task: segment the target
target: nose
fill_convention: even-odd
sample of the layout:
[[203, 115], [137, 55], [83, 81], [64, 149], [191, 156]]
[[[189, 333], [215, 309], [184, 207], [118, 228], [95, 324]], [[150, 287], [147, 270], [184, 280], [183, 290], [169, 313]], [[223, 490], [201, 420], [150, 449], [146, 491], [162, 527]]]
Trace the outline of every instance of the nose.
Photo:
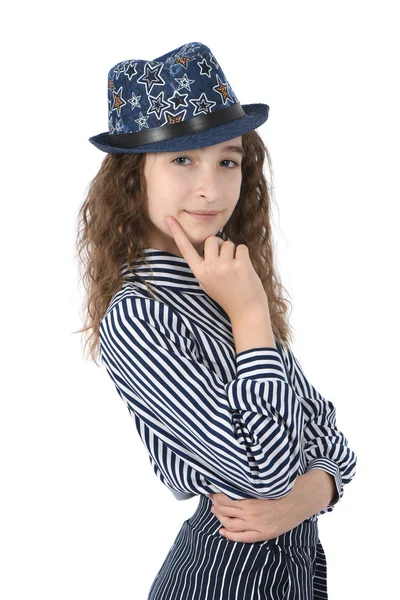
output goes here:
[[214, 165], [203, 164], [199, 171], [197, 182], [198, 180], [197, 190], [203, 195], [210, 199], [217, 199], [219, 196], [219, 186], [220, 184], [217, 170]]

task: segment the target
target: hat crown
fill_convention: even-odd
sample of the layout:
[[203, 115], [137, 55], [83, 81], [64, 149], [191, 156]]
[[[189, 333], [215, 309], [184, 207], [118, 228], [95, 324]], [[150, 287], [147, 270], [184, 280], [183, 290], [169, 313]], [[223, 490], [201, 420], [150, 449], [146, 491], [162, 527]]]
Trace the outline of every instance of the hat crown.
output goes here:
[[192, 42], [183, 45], [163, 55], [152, 60], [132, 59], [119, 62], [111, 68], [108, 74], [108, 126], [110, 134], [118, 134], [133, 133], [185, 121], [200, 115], [206, 115], [239, 102], [222, 69], [208, 46], [199, 42]]

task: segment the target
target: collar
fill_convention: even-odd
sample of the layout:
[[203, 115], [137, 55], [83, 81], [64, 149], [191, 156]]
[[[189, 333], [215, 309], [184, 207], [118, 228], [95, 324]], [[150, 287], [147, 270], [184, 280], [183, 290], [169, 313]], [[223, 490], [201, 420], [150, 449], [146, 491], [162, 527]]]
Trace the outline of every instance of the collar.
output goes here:
[[[152, 248], [145, 248], [144, 253], [145, 257], [149, 264], [142, 263], [139, 258], [132, 261], [133, 276], [129, 271], [126, 263], [122, 265], [120, 271], [125, 281], [133, 281], [140, 284], [140, 279], [145, 280], [151, 284], [174, 289], [176, 291], [190, 292], [196, 294], [205, 294], [185, 258], [177, 256], [168, 252]], [[141, 284], [145, 287], [145, 283]]]

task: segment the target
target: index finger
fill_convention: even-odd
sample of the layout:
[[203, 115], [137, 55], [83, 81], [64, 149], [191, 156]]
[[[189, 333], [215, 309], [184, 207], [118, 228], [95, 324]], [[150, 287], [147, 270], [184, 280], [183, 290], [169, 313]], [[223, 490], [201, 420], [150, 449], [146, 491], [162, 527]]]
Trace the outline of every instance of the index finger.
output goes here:
[[[187, 237], [177, 221], [173, 217], [169, 216], [166, 219], [167, 224], [172, 233], [172, 234], [177, 245], [183, 256], [188, 263], [194, 273], [198, 269], [203, 262], [203, 258], [200, 256]], [[173, 220], [169, 223], [169, 219]]]

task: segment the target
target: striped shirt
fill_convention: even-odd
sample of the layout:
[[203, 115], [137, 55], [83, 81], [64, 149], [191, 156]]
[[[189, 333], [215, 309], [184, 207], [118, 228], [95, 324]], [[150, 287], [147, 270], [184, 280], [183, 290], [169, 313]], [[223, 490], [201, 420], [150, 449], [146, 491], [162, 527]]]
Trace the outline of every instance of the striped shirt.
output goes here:
[[[144, 251], [151, 268], [137, 259], [133, 264], [135, 274], [130, 273], [125, 263], [121, 268], [123, 286], [113, 297], [100, 324], [100, 346], [101, 358], [121, 398], [126, 405], [149, 456], [155, 474], [177, 499], [182, 500], [198, 495], [222, 492], [232, 499], [259, 498], [279, 499], [289, 493], [298, 475], [315, 468], [323, 469], [334, 476], [338, 496], [327, 506], [309, 520], [331, 511], [343, 495], [343, 488], [355, 475], [356, 457], [343, 433], [337, 428], [335, 406], [316, 390], [308, 380], [293, 352], [276, 342], [277, 347], [255, 347], [236, 353], [229, 315], [201, 288], [185, 258], [148, 247]], [[151, 298], [144, 281], [149, 283], [157, 300]]]

